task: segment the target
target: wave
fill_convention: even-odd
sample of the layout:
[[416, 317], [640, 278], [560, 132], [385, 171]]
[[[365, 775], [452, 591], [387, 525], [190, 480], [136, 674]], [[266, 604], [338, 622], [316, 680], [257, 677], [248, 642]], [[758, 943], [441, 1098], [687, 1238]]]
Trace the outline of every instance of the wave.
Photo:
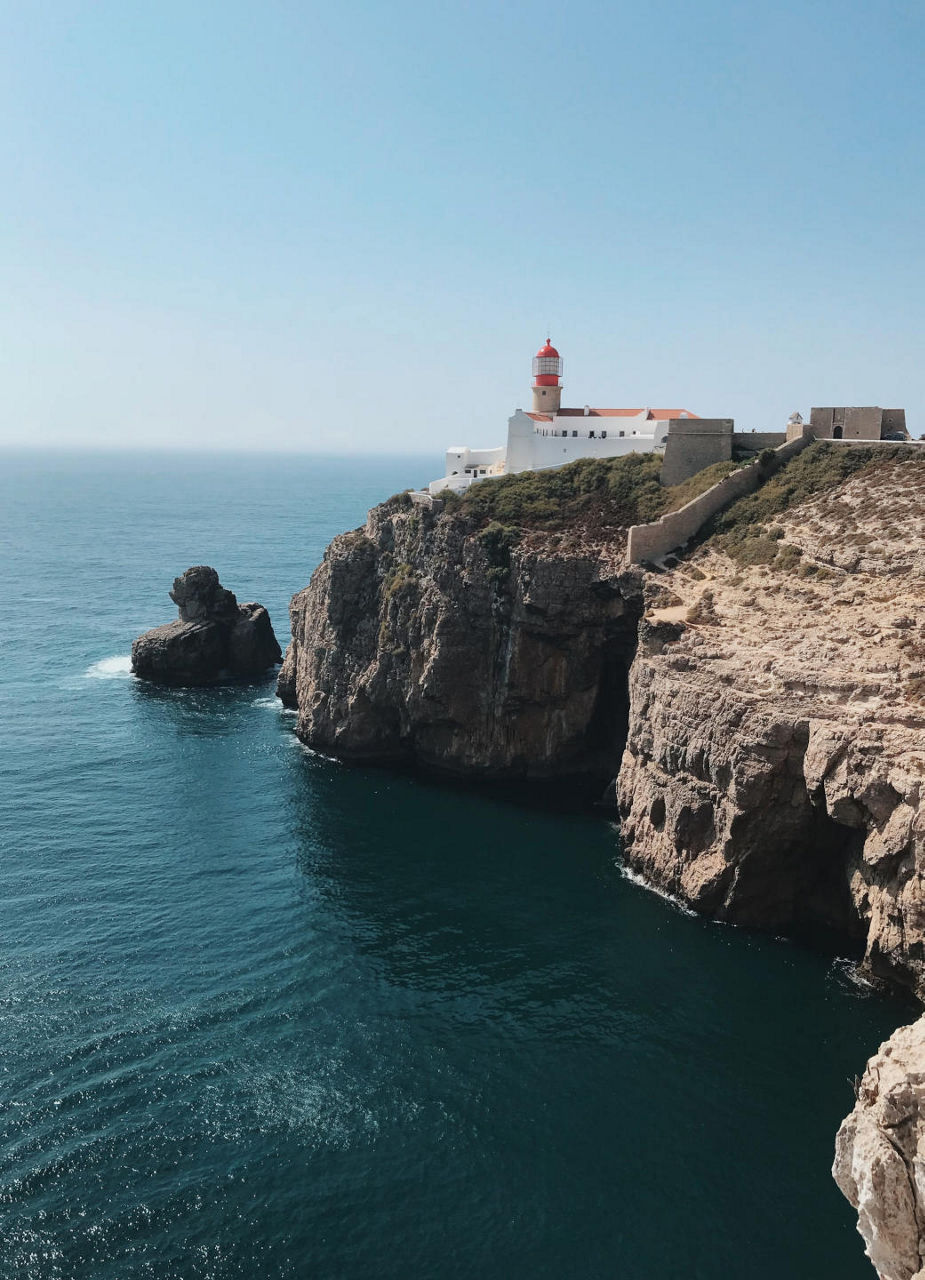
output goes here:
[[290, 740], [291, 744], [299, 748], [303, 755], [338, 765], [343, 762], [337, 757], [331, 756], [310, 747], [302, 741], [293, 733]]
[[631, 883], [652, 893], [668, 902], [683, 914], [693, 917], [697, 917], [698, 913], [680, 898], [653, 884], [640, 874], [621, 863], [616, 863], [617, 868], [621, 876]]
[[125, 679], [131, 677], [131, 655], [114, 655], [100, 660], [89, 667], [84, 674], [86, 678], [97, 679]]
[[849, 990], [858, 995], [867, 996], [878, 993], [883, 990], [883, 984], [862, 970], [855, 960], [845, 957], [835, 957], [830, 964], [830, 975], [844, 989]]

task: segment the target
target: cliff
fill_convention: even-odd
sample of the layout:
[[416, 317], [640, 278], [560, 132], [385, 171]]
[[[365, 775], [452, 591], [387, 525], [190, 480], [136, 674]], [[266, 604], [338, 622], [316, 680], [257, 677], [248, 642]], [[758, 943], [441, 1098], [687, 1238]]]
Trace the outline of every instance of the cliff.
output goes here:
[[308, 588], [294, 596], [291, 606], [292, 637], [277, 688], [285, 703], [298, 708], [297, 734], [309, 745], [348, 759], [410, 764], [450, 773], [499, 778], [580, 775], [608, 781], [623, 743], [626, 677], [642, 602], [640, 575], [623, 573], [620, 541], [565, 540], [557, 533], [525, 533], [493, 523], [483, 526], [464, 512], [435, 515], [399, 500], [372, 510], [364, 528], [334, 539]]
[[[919, 604], [925, 573], [925, 502], [922, 489], [923, 460], [907, 455], [872, 460], [839, 483], [820, 484], [827, 454], [816, 445], [755, 495], [732, 507], [703, 547], [662, 574], [649, 576], [639, 651], [630, 675], [630, 716], [618, 787], [624, 857], [647, 878], [716, 918], [773, 929], [826, 925], [862, 940], [868, 970], [925, 993], [925, 819], [919, 807], [925, 763], [925, 637]], [[814, 474], [820, 485], [801, 494], [795, 481]]]
[[[659, 491], [651, 458], [585, 465], [479, 485], [438, 515], [399, 497], [371, 512], [364, 528], [335, 539], [308, 587], [292, 599], [292, 637], [277, 691], [298, 713], [298, 734], [308, 745], [352, 759], [410, 763], [469, 776], [616, 778], [624, 860], [647, 879], [713, 917], [773, 930], [830, 930], [854, 942], [869, 972], [925, 995], [925, 821], [920, 804], [925, 768], [925, 628], [920, 607], [925, 575], [925, 459], [916, 450], [815, 445], [713, 521], [689, 554], [639, 568], [625, 568], [626, 527], [679, 507], [720, 473], [697, 478], [694, 487]], [[868, 1068], [855, 1110], [840, 1133], [836, 1177], [855, 1207], [872, 1258], [888, 1280], [919, 1275], [918, 1099], [925, 1076], [925, 1020], [897, 1034]]]
[[866, 1251], [882, 1280], [925, 1280], [925, 1047], [925, 1018], [911, 1025], [899, 1028], [871, 1059], [857, 1089], [857, 1103], [837, 1134], [833, 1176], [847, 1199], [858, 1210], [858, 1228], [864, 1240]]
[[[925, 461], [910, 453], [839, 456], [815, 447], [761, 491], [730, 509], [702, 548], [648, 581], [639, 650], [631, 671], [629, 726], [618, 786], [624, 856], [645, 877], [714, 917], [775, 930], [829, 927], [856, 939], [868, 971], [925, 995], [925, 818], [920, 802], [925, 772], [925, 630], [921, 609], [925, 572]], [[834, 1176], [858, 1214], [858, 1228], [882, 1280], [923, 1280], [925, 1111], [925, 1018], [895, 1034], [866, 1067], [855, 1108], [838, 1133]], [[846, 467], [844, 476], [822, 474], [833, 459]], [[851, 476], [846, 462], [865, 464]]]
[[621, 755], [627, 720], [626, 688], [642, 606], [642, 572], [625, 566], [626, 528], [684, 504], [734, 465], [722, 464], [671, 490], [658, 484], [659, 461], [652, 455], [634, 454], [606, 461], [583, 460], [558, 469], [481, 482], [461, 498], [448, 493], [438, 512], [414, 504], [405, 493], [370, 511], [365, 527], [335, 539], [309, 584], [291, 602], [292, 638], [279, 679], [278, 694], [298, 712], [297, 733], [308, 745], [353, 760], [409, 764], [453, 774], [486, 778], [586, 778], [602, 785], [613, 778]]

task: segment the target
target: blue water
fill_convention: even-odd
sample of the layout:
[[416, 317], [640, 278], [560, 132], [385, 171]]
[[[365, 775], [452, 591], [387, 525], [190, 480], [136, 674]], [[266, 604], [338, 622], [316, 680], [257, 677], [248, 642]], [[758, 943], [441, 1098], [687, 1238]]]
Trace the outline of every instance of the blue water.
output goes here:
[[304, 751], [267, 685], [160, 693], [126, 674], [132, 636], [173, 616], [167, 588], [189, 563], [213, 563], [239, 598], [265, 602], [284, 644], [288, 595], [306, 583], [330, 535], [360, 523], [367, 505], [439, 471], [439, 458], [352, 462], [310, 458], [51, 456], [0, 454], [0, 891], [0, 1276], [36, 1279], [310, 1277], [315, 1280], [647, 1278], [870, 1280], [852, 1215], [828, 1175], [835, 1129], [852, 1102], [849, 1078], [909, 1010], [855, 985], [848, 966], [790, 944], [702, 922], [620, 877], [616, 832], [604, 821], [382, 772], [350, 769]]

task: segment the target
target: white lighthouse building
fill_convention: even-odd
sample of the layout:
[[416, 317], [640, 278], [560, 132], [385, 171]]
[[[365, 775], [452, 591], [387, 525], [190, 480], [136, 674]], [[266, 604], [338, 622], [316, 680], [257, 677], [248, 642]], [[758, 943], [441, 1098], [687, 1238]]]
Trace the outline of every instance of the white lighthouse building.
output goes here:
[[561, 407], [563, 360], [548, 338], [533, 359], [532, 411], [517, 410], [508, 420], [507, 445], [491, 449], [473, 449], [467, 446], [452, 446], [446, 452], [446, 474], [428, 485], [432, 496], [447, 488], [459, 492], [482, 478], [555, 467], [582, 458], [610, 458], [633, 452], [648, 452], [665, 449], [670, 420], [697, 417], [682, 409]]

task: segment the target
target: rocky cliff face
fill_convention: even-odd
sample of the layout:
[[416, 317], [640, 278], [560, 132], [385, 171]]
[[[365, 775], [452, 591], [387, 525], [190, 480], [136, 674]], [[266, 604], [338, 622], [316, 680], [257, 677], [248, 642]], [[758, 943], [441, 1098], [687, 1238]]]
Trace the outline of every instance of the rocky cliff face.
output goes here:
[[821, 921], [865, 939], [865, 962], [872, 971], [925, 992], [925, 818], [920, 807], [925, 761], [925, 630], [919, 604], [925, 575], [925, 523], [919, 466], [884, 466], [785, 513], [749, 543], [720, 552], [710, 545], [648, 584], [649, 603], [631, 676], [629, 734], [619, 777], [619, 802], [626, 859], [645, 876], [711, 915], [747, 924], [777, 928]]
[[[921, 464], [882, 465], [769, 521], [740, 544], [708, 546], [647, 584], [647, 607], [630, 681], [630, 720], [618, 787], [625, 858], [646, 877], [711, 916], [776, 929], [825, 924], [858, 938], [868, 971], [909, 987], [925, 1000], [925, 816], [921, 804], [925, 763], [925, 620], [920, 609], [925, 575], [925, 511]], [[925, 1019], [896, 1033], [869, 1063], [854, 1110], [839, 1132], [834, 1176], [857, 1211], [859, 1229], [882, 1280], [925, 1280], [925, 1108], [925, 1024]]]
[[900, 1027], [871, 1060], [857, 1089], [857, 1103], [838, 1131], [833, 1174], [842, 1192], [858, 1212], [858, 1228], [864, 1240], [867, 1253], [882, 1280], [925, 1280], [925, 1065], [925, 1018], [910, 1026]]
[[[625, 738], [617, 786], [625, 860], [647, 879], [714, 917], [773, 930], [829, 927], [855, 939], [868, 970], [925, 995], [925, 623], [920, 606], [925, 579], [925, 459], [885, 457], [837, 487], [809, 486], [806, 499], [746, 521], [665, 570], [624, 571], [622, 533], [524, 533], [391, 503], [372, 512], [364, 529], [335, 540], [308, 588], [292, 599], [292, 640], [279, 681], [280, 697], [299, 710], [298, 733], [309, 744], [348, 758], [408, 762], [473, 776], [612, 776]], [[925, 1019], [893, 1037], [868, 1067], [855, 1110], [840, 1132], [835, 1177], [855, 1207], [871, 1257], [886, 1280], [925, 1280], [918, 1239], [925, 1239], [919, 1150], [925, 1151]]]
[[297, 733], [308, 745], [349, 759], [409, 763], [446, 772], [497, 778], [585, 775], [603, 780], [613, 776], [625, 724], [626, 673], [632, 655], [641, 603], [641, 576], [622, 572], [622, 540], [572, 540], [558, 533], [523, 535], [495, 524], [483, 529], [462, 514], [438, 514], [395, 500], [371, 511], [365, 528], [335, 539], [307, 589], [292, 598], [292, 639], [279, 680], [280, 697], [298, 710]]
[[194, 566], [175, 580], [169, 596], [179, 608], [178, 620], [147, 632], [134, 641], [132, 648], [132, 670], [138, 677], [159, 683], [189, 686], [205, 685], [226, 679], [252, 678], [261, 675], [281, 660], [282, 656], [266, 610], [256, 602], [238, 605], [234, 594], [221, 586], [217, 572], [209, 566]]

